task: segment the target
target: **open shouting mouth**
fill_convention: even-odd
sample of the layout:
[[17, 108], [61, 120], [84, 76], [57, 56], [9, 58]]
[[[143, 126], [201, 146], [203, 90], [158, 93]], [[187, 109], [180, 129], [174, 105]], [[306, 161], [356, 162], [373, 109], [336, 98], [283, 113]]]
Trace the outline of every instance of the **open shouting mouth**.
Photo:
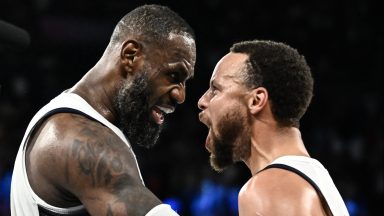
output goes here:
[[175, 110], [175, 108], [171, 106], [165, 105], [155, 105], [152, 109], [152, 117], [156, 124], [161, 125], [164, 121], [164, 116], [167, 114], [173, 113]]

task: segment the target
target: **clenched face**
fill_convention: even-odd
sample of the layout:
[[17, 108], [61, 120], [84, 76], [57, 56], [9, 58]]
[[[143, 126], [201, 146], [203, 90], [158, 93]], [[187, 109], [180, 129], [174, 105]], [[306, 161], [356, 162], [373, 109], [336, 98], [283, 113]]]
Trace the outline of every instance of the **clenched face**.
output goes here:
[[210, 87], [204, 95], [200, 99], [198, 103], [199, 108], [202, 110], [199, 116], [200, 121], [208, 127], [209, 131], [206, 140], [205, 147], [211, 154], [210, 159], [211, 165], [215, 170], [219, 171], [232, 164], [237, 161], [246, 160], [250, 155], [250, 150], [251, 144], [249, 134], [248, 122], [250, 118], [247, 108], [245, 97], [247, 93], [247, 88], [242, 84], [241, 77], [241, 72], [244, 68], [248, 56], [244, 54], [233, 53], [229, 53], [219, 61], [215, 68], [210, 81]]
[[145, 56], [146, 59], [141, 69], [134, 73], [138, 74], [132, 79], [121, 85], [116, 101], [120, 124], [129, 141], [148, 148], [153, 146], [156, 142], [159, 136], [166, 115], [175, 111], [176, 105], [184, 102], [186, 82], [193, 75], [195, 60], [195, 43], [193, 39], [183, 35], [170, 34], [168, 40], [163, 49], [154, 49], [146, 52], [152, 52]]

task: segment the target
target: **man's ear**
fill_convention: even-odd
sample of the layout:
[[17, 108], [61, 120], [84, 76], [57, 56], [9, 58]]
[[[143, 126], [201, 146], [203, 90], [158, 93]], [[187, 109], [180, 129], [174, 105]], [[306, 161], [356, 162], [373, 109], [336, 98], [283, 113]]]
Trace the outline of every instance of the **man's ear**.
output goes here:
[[122, 45], [122, 47], [120, 55], [121, 61], [125, 70], [129, 73], [133, 73], [138, 66], [139, 64], [139, 60], [141, 56], [142, 48], [139, 42], [135, 40], [126, 40]]
[[248, 106], [249, 111], [250, 109], [251, 114], [256, 114], [263, 110], [266, 105], [268, 101], [268, 94], [267, 90], [263, 87], [259, 87], [254, 89], [250, 92], [251, 97], [249, 97], [247, 104]]

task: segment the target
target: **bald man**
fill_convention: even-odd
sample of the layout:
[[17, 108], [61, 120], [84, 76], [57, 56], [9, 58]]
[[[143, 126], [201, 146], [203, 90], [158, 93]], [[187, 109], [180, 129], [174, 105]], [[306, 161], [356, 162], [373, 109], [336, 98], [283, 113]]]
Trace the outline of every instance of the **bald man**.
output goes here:
[[181, 17], [167, 7], [156, 5], [146, 5], [137, 8], [125, 15], [116, 26], [106, 50], [94, 67], [90, 69], [78, 83], [55, 98], [35, 115], [28, 126], [17, 156], [12, 179], [11, 196], [11, 209], [12, 215], [22, 216], [53, 215], [164, 215], [168, 216], [177, 215], [169, 206], [164, 204], [145, 187], [131, 144], [143, 146], [148, 148], [154, 145], [158, 137], [166, 115], [175, 111], [176, 105], [184, 102], [186, 81], [193, 76], [196, 50], [193, 30]]

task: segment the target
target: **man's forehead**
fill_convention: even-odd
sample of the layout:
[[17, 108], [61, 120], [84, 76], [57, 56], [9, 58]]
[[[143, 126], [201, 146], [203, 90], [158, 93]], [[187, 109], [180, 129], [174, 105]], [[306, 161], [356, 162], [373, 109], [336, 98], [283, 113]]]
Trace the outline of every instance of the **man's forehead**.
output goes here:
[[196, 59], [196, 54], [195, 41], [189, 34], [185, 33], [170, 33], [168, 39], [168, 41], [172, 43], [169, 47], [167, 47], [169, 55], [169, 63], [171, 64], [176, 63], [180, 63], [184, 65], [187, 70], [189, 74], [188, 77], [192, 77], [194, 72], [194, 66]]
[[239, 76], [238, 72], [242, 70], [245, 65], [246, 60], [248, 59], [248, 55], [241, 53], [234, 53], [230, 52], [221, 59], [217, 64], [212, 75], [211, 81], [215, 80], [216, 79], [233, 79]]
[[195, 47], [195, 41], [191, 36], [191, 35], [185, 32], [176, 33], [170, 32], [168, 38], [168, 40], [172, 41], [173, 40], [179, 41], [184, 43], [188, 46], [191, 47]]
[[196, 49], [195, 45], [195, 41], [192, 37], [185, 33], [177, 33], [179, 34], [174, 33], [170, 33], [167, 39], [167, 41], [165, 45], [164, 43], [162, 49], [170, 50], [171, 52], [172, 53], [177, 54], [178, 57], [186, 55], [187, 56], [191, 56], [194, 60], [195, 56]]
[[217, 66], [219, 67], [234, 68], [241, 68], [244, 64], [247, 59], [248, 59], [248, 55], [243, 53], [235, 53], [231, 52], [227, 54], [218, 62]]

